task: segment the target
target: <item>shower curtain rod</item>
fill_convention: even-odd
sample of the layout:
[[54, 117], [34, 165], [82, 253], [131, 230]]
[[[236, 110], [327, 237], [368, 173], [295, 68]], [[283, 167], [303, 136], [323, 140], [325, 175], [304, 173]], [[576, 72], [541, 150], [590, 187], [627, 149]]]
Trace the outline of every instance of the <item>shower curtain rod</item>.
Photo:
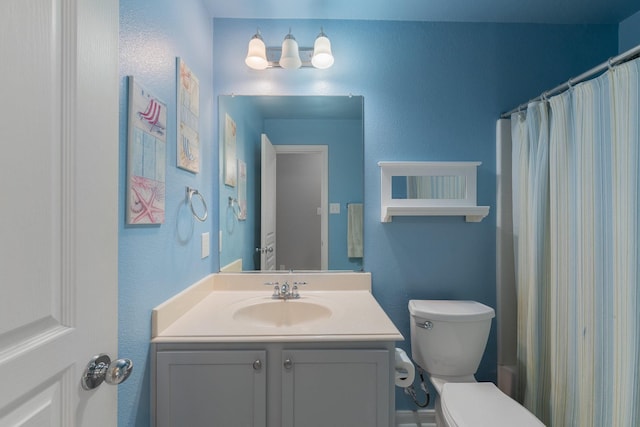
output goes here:
[[611, 58], [607, 61], [593, 68], [574, 78], [569, 79], [568, 81], [548, 91], [544, 92], [539, 96], [501, 115], [500, 118], [510, 118], [511, 114], [526, 110], [529, 103], [543, 100], [548, 97], [562, 92], [574, 85], [584, 81], [591, 77], [597, 75], [608, 68], [615, 66], [633, 59], [640, 56], [640, 45], [639, 45], [617, 56]]

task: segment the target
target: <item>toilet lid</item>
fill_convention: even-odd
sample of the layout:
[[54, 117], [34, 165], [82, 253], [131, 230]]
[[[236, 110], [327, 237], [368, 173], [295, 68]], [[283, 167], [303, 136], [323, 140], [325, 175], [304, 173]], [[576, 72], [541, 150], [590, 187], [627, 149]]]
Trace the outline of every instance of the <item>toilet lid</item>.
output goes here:
[[544, 427], [544, 424], [525, 408], [502, 392], [492, 383], [445, 383], [440, 397], [443, 416], [449, 427]]

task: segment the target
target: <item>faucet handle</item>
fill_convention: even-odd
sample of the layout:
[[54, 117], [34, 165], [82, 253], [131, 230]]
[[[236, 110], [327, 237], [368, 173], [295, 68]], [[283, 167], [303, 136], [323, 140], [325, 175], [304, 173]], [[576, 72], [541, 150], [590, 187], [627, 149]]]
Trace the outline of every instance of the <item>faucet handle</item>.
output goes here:
[[273, 287], [273, 291], [272, 298], [279, 298], [280, 296], [280, 291], [279, 282], [265, 282], [264, 285], [274, 286]]
[[292, 283], [295, 285], [307, 285], [308, 283], [309, 282], [303, 281], [299, 281], [301, 282], [296, 281]]

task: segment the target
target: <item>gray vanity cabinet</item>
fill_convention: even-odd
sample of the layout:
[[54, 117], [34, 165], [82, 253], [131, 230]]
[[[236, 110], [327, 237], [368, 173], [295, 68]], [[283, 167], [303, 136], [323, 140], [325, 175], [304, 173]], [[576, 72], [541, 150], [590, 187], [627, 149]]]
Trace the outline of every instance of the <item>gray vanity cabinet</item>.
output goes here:
[[294, 343], [203, 343], [155, 344], [152, 359], [155, 375], [152, 381], [152, 410], [156, 427], [198, 427], [202, 426], [227, 427], [326, 427], [340, 426], [359, 427], [388, 427], [394, 424], [393, 346], [393, 342], [367, 343]]
[[282, 377], [282, 427], [317, 427], [338, 426], [361, 427], [389, 427], [389, 351], [385, 350], [283, 350], [282, 355], [283, 370]]
[[[266, 427], [266, 351], [246, 350], [236, 351], [230, 350], [214, 351], [168, 351], [158, 352], [156, 356], [156, 411], [155, 418], [157, 427], [200, 426], [233, 427]], [[230, 390], [239, 390], [235, 394]]]

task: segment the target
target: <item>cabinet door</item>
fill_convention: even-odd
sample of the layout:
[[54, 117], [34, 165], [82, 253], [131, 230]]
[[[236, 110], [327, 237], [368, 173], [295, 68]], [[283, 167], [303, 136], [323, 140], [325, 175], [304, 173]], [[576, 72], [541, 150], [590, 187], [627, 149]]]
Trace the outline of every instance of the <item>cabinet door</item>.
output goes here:
[[285, 350], [282, 357], [283, 369], [283, 427], [375, 427], [389, 427], [389, 404], [390, 382], [389, 351], [385, 350]]
[[266, 351], [242, 351], [162, 351], [157, 353], [156, 384], [156, 427], [206, 426], [225, 427], [266, 427]]

